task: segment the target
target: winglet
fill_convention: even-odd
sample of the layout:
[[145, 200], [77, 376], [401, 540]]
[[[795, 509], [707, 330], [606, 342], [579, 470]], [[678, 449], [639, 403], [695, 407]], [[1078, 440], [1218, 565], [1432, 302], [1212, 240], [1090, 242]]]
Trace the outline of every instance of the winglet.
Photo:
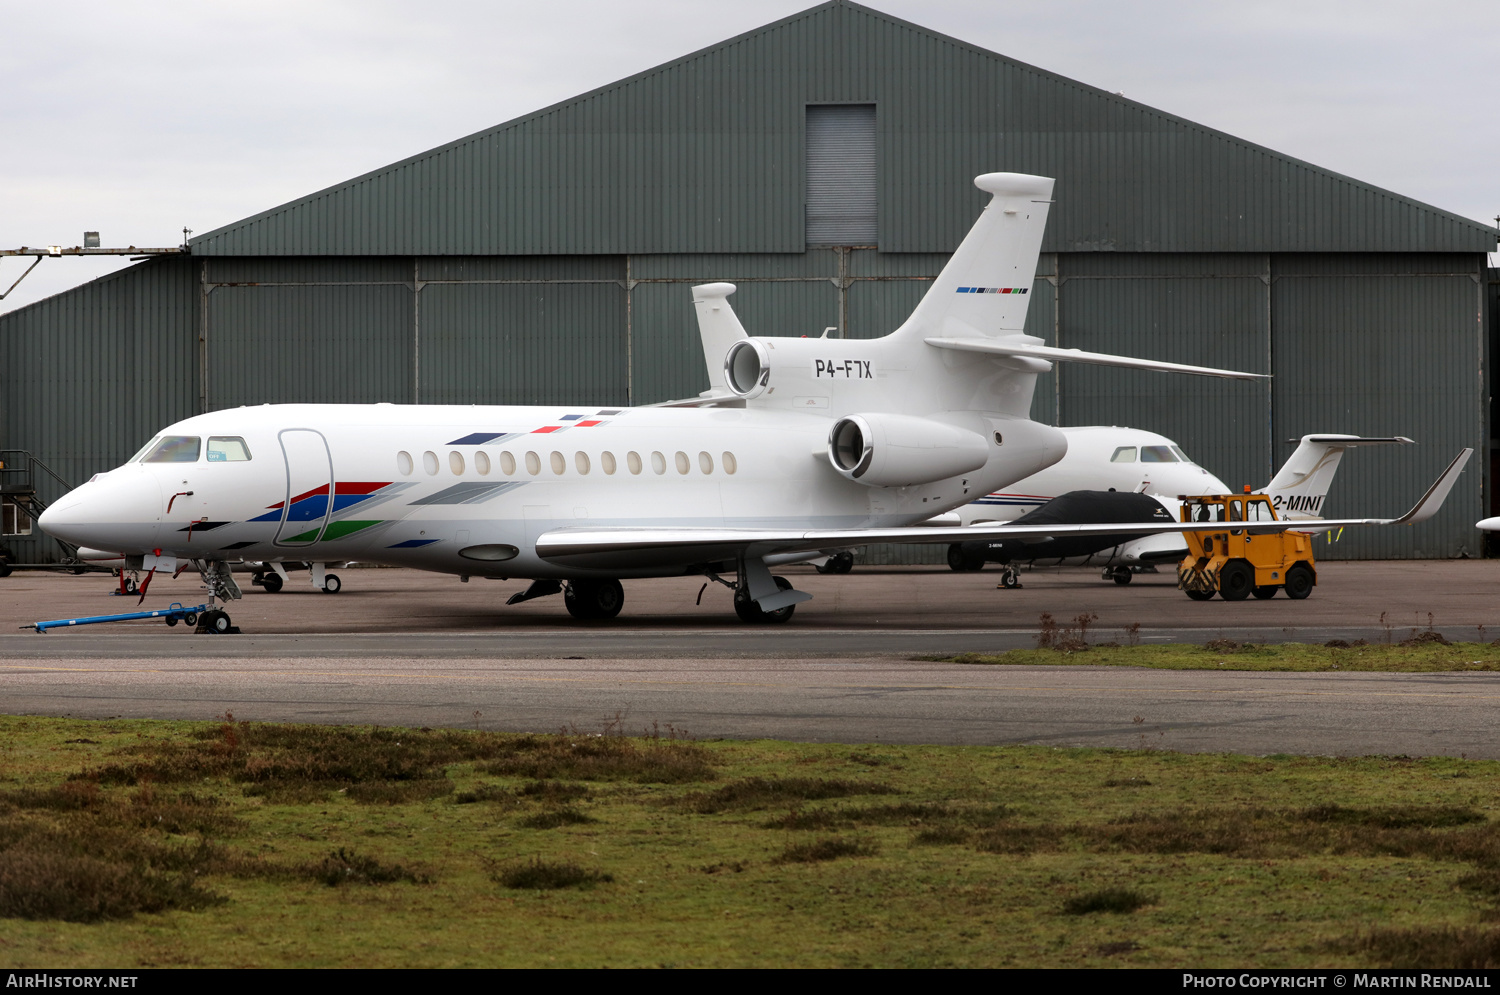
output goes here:
[[1409, 512], [1399, 518], [1391, 520], [1388, 524], [1416, 524], [1431, 518], [1441, 507], [1473, 453], [1473, 448], [1464, 448]]

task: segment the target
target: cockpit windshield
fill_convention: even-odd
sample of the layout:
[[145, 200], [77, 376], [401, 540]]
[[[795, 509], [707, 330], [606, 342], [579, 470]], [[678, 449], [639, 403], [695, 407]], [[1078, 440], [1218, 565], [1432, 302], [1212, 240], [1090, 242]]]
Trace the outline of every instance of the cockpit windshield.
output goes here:
[[240, 437], [210, 437], [207, 449], [207, 462], [225, 462], [248, 461], [252, 458], [244, 439]]
[[140, 461], [146, 463], [189, 463], [198, 461], [201, 446], [201, 438], [185, 436], [162, 436], [156, 440]]

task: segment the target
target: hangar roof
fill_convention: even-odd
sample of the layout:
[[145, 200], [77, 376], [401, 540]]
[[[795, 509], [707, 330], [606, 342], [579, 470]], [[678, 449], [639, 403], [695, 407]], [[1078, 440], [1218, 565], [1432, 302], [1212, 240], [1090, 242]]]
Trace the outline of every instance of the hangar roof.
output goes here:
[[984, 201], [971, 177], [999, 169], [1057, 177], [1057, 196], [1044, 251], [1311, 252], [1342, 251], [1494, 251], [1499, 232], [1485, 225], [844, 0], [833, 0], [645, 72], [398, 162], [191, 239], [196, 255], [505, 255], [733, 252], [780, 253], [804, 251], [804, 123], [807, 104], [864, 103], [877, 106], [879, 246], [884, 253], [953, 251]]

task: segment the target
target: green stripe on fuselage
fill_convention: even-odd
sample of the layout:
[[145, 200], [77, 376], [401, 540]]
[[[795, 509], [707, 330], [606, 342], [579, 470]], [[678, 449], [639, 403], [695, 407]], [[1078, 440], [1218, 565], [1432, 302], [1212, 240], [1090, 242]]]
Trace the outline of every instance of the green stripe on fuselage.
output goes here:
[[322, 538], [325, 541], [337, 540], [375, 525], [382, 524], [381, 520], [360, 521], [356, 520], [331, 522], [324, 531]]

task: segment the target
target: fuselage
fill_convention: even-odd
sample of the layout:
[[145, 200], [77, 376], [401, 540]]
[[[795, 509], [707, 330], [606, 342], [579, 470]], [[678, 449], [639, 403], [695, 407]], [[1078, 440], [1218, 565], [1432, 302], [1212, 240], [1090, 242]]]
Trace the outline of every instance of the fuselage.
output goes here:
[[1012, 521], [1067, 492], [1082, 490], [1109, 490], [1146, 493], [1156, 497], [1175, 516], [1180, 505], [1177, 495], [1228, 493], [1228, 488], [1220, 479], [1194, 462], [1174, 441], [1150, 431], [1110, 426], [1061, 428], [1068, 442], [1067, 455], [1054, 465], [1004, 488], [984, 495], [958, 511], [963, 524]]
[[[78, 545], [142, 556], [232, 560], [365, 561], [463, 574], [535, 578], [575, 576], [536, 556], [535, 540], [545, 532], [572, 526], [723, 526], [741, 528], [875, 528], [911, 525], [1035, 471], [1037, 457], [1016, 462], [998, 455], [974, 474], [908, 487], [869, 487], [835, 473], [827, 458], [829, 417], [743, 408], [655, 408], [371, 405], [268, 405], [211, 412], [169, 425], [131, 461], [93, 479], [53, 504], [40, 523], [50, 533]], [[1010, 419], [1005, 426], [1018, 445], [1029, 431], [1048, 441], [1055, 429]], [[681, 572], [680, 566], [611, 572], [620, 578]]]

